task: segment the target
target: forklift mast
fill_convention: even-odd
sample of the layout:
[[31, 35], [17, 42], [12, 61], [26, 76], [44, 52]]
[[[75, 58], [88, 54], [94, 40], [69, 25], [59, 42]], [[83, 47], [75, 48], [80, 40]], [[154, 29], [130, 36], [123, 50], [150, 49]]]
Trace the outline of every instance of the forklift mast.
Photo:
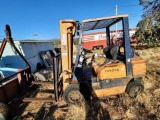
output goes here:
[[[76, 21], [74, 20], [61, 20], [60, 23], [60, 30], [61, 46], [61, 52], [62, 66], [63, 66], [62, 68], [63, 82], [67, 79], [71, 79], [72, 78], [73, 66], [72, 57], [73, 59], [73, 37], [75, 36], [76, 28]], [[65, 89], [65, 85], [64, 83], [64, 87]]]

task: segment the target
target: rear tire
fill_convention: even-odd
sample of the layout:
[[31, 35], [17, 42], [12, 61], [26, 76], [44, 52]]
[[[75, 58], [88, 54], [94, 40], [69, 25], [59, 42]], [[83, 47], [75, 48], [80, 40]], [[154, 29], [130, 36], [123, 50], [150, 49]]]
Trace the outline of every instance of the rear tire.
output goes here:
[[144, 88], [143, 84], [137, 81], [134, 81], [130, 82], [127, 86], [126, 91], [131, 98], [132, 96], [132, 98], [137, 96], [139, 93], [143, 92]]
[[69, 85], [66, 89], [63, 94], [63, 98], [65, 102], [69, 105], [74, 104], [78, 104], [84, 101], [84, 98], [80, 91], [79, 86], [80, 85], [74, 84], [73, 85]]
[[34, 75], [35, 80], [38, 81], [44, 82], [47, 81], [45, 77], [42, 73], [38, 72], [37, 71]]
[[1, 102], [0, 103], [0, 120], [8, 120], [9, 118], [9, 109], [7, 105]]

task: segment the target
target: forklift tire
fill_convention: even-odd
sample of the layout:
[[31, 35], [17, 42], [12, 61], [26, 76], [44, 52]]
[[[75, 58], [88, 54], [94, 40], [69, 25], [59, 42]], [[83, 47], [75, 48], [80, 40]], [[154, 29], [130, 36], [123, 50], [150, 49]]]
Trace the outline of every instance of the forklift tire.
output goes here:
[[66, 89], [63, 94], [63, 98], [65, 102], [69, 105], [75, 104], [73, 105], [78, 104], [84, 101], [84, 98], [80, 91], [79, 86], [78, 84], [71, 84], [73, 85], [69, 85]]
[[7, 105], [1, 102], [0, 103], [0, 120], [8, 120], [9, 118], [9, 109]]
[[140, 93], [143, 92], [144, 88], [143, 84], [137, 81], [131, 81], [127, 86], [126, 91], [130, 97], [134, 98], [135, 97]]

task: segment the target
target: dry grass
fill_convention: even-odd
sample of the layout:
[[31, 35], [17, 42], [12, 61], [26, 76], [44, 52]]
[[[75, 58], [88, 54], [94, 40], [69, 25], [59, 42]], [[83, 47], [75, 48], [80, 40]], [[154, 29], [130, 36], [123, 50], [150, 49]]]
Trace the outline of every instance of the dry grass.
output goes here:
[[80, 106], [73, 105], [69, 107], [68, 111], [64, 117], [65, 120], [85, 120], [87, 111], [87, 108], [85, 104], [83, 104]]

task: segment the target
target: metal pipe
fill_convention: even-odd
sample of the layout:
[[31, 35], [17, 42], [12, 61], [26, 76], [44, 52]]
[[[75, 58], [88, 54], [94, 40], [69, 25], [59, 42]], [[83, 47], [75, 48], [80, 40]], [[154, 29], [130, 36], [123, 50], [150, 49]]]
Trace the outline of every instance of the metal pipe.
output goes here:
[[67, 43], [68, 47], [67, 45], [68, 51], [68, 70], [71, 70], [71, 60], [70, 62], [71, 58], [71, 36], [72, 32], [71, 34], [71, 28], [69, 28], [67, 32]]
[[7, 39], [5, 37], [1, 45], [0, 50], [0, 58], [1, 58], [5, 47], [7, 42]]

